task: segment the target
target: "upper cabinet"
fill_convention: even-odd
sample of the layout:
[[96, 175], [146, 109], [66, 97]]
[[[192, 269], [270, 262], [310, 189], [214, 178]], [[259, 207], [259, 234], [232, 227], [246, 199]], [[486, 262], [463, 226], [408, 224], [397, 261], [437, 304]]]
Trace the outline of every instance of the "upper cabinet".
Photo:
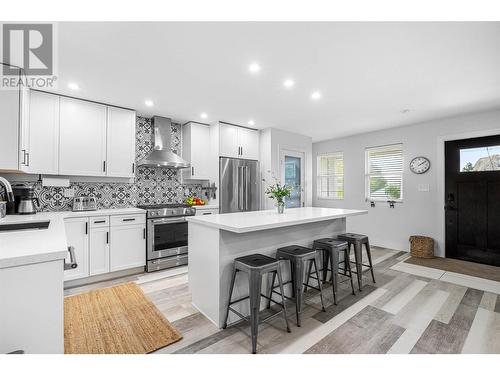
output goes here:
[[227, 157], [249, 159], [258, 160], [259, 156], [259, 132], [256, 130], [221, 123], [219, 126], [219, 155]]
[[135, 133], [136, 115], [134, 111], [113, 107], [108, 107], [107, 112], [107, 144], [106, 159], [107, 163], [106, 170], [106, 175], [112, 177], [128, 177], [133, 178], [135, 174]]
[[29, 91], [29, 108], [27, 111], [26, 121], [22, 122], [21, 133], [21, 138], [23, 142], [21, 151], [22, 153], [21, 157], [22, 161], [21, 168], [25, 173], [54, 174], [59, 174], [59, 109], [60, 97], [56, 95], [34, 91]]
[[60, 127], [59, 150], [59, 173], [65, 175], [96, 176], [106, 176], [106, 106], [90, 102], [63, 97], [60, 97]]
[[[1, 132], [0, 139], [0, 170], [15, 171], [19, 170], [21, 160], [19, 160], [20, 148], [20, 121], [23, 110], [23, 103], [20, 89], [2, 89], [0, 92], [0, 128]], [[19, 68], [20, 79], [22, 73]]]
[[189, 122], [183, 126], [182, 131], [182, 150], [183, 158], [191, 163], [191, 168], [183, 169], [183, 178], [188, 179], [193, 179], [206, 180], [210, 179], [209, 173], [210, 143], [210, 129], [208, 125], [193, 122]]

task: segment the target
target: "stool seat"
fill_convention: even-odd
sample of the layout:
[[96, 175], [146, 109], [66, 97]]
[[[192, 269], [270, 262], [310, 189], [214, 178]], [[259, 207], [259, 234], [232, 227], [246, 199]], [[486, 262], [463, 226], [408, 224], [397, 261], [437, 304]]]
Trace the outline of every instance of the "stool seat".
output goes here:
[[242, 264], [248, 267], [253, 268], [260, 268], [274, 263], [278, 263], [276, 259], [262, 254], [252, 254], [245, 256], [236, 258], [234, 261]]
[[337, 238], [340, 240], [351, 241], [359, 241], [363, 242], [368, 240], [368, 236], [362, 234], [350, 233], [345, 233], [337, 236]]
[[332, 238], [323, 238], [313, 241], [315, 242], [333, 247], [338, 248], [343, 248], [347, 246], [348, 245], [346, 241], [341, 240]]
[[283, 247], [278, 249], [277, 252], [279, 253], [283, 253], [298, 257], [305, 256], [313, 254], [315, 254], [315, 252], [313, 249], [297, 245], [291, 245], [289, 246]]

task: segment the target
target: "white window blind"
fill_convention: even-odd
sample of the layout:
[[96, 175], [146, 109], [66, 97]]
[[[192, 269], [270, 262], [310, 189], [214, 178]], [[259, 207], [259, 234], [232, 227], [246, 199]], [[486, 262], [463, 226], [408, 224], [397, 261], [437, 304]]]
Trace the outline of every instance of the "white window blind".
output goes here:
[[317, 196], [321, 199], [344, 199], [344, 167], [343, 152], [335, 152], [337, 153], [332, 153], [320, 155], [317, 158]]
[[396, 144], [387, 146], [375, 147], [366, 149], [366, 199], [373, 201], [385, 201], [390, 200], [401, 201], [403, 197], [403, 151], [402, 144]]

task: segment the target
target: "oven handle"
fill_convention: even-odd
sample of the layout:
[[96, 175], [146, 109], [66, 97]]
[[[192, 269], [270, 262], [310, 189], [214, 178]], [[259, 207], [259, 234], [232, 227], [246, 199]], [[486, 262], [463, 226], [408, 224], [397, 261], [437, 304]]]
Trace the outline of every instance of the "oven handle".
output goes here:
[[148, 219], [150, 220], [152, 224], [174, 223], [181, 223], [186, 221], [186, 218], [184, 217], [178, 217], [176, 218], [166, 218], [152, 219]]

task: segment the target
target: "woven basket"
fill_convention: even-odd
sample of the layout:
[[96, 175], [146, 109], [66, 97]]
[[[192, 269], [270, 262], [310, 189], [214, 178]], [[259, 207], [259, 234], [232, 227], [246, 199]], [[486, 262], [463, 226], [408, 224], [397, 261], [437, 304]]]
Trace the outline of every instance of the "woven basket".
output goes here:
[[410, 236], [409, 240], [410, 242], [410, 252], [413, 257], [422, 258], [434, 258], [434, 242], [432, 238], [423, 236]]

